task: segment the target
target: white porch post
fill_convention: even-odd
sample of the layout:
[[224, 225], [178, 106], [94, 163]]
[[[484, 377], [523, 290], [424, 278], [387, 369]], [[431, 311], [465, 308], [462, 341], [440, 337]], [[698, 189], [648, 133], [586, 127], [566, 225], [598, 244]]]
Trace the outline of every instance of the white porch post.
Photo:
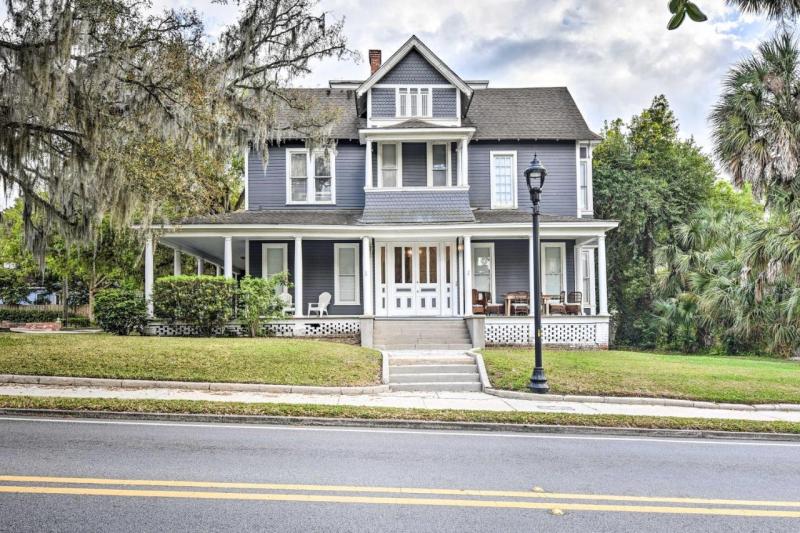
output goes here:
[[173, 266], [173, 274], [176, 276], [180, 276], [182, 272], [181, 271], [182, 266], [181, 263], [181, 253], [179, 249], [174, 249]]
[[535, 305], [542, 305], [538, 302], [533, 302], [533, 297], [535, 281], [534, 248], [534, 241], [532, 235], [528, 237], [529, 247], [529, 299], [529, 316], [535, 316]]
[[148, 235], [145, 244], [145, 255], [144, 259], [145, 267], [145, 273], [144, 288], [147, 307], [147, 314], [151, 319], [153, 316], [153, 303], [152, 299], [153, 295], [154, 269], [154, 258], [153, 239], [151, 235]]
[[303, 316], [303, 262], [302, 241], [302, 237], [295, 237], [294, 260], [294, 273], [293, 280], [295, 295], [294, 294], [295, 317], [299, 318]]
[[362, 237], [362, 267], [363, 289], [363, 314], [366, 316], [373, 316], [374, 312], [373, 301], [374, 301], [373, 286], [373, 282], [370, 240], [370, 237]]
[[218, 265], [214, 265], [215, 267], [215, 274], [216, 276], [220, 276], [221, 274], [221, 270], [220, 265], [216, 264]]
[[372, 140], [366, 140], [366, 146], [365, 169], [365, 188], [369, 189], [373, 187], [372, 162]]
[[201, 257], [197, 256], [196, 259], [196, 271], [197, 275], [202, 275], [204, 272], [204, 261]]
[[471, 236], [464, 236], [464, 316], [472, 316], [472, 261]]
[[[468, 139], [465, 138], [461, 140], [460, 161], [460, 176], [459, 186], [468, 186]], [[471, 308], [471, 301], [470, 306]]]
[[224, 246], [224, 272], [225, 278], [231, 279], [233, 276], [233, 270], [232, 241], [232, 237], [225, 237]]
[[608, 315], [607, 288], [606, 257], [605, 236], [603, 235], [598, 237], [598, 286], [599, 306], [598, 315]]

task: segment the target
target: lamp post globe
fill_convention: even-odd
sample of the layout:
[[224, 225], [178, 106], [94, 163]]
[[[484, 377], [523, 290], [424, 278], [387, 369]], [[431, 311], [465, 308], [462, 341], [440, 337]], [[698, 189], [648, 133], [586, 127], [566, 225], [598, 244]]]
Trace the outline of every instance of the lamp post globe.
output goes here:
[[541, 193], [547, 172], [539, 160], [536, 153], [534, 157], [524, 174], [529, 191], [532, 205], [532, 226], [534, 285], [532, 289], [533, 293], [530, 303], [534, 312], [534, 367], [528, 388], [535, 393], [548, 393], [549, 387], [543, 366], [542, 355], [541, 294], [541, 279], [539, 223], [540, 213], [539, 206]]

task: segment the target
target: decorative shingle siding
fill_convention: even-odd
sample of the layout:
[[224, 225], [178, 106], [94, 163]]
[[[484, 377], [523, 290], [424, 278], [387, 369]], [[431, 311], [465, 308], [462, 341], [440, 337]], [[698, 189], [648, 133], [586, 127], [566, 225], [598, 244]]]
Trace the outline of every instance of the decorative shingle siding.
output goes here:
[[365, 224], [429, 223], [452, 222], [473, 222], [474, 220], [469, 204], [468, 192], [461, 190], [436, 190], [386, 191], [378, 189], [372, 191], [368, 191], [366, 195], [366, 202], [361, 222]]
[[432, 114], [434, 118], [456, 118], [458, 115], [456, 107], [457, 103], [456, 92], [456, 88], [432, 88]]
[[437, 70], [420, 54], [416, 50], [412, 50], [385, 75], [378, 83], [382, 84], [446, 84], [450, 82]]
[[489, 209], [491, 205], [490, 151], [517, 151], [517, 186], [518, 206], [520, 210], [530, 211], [531, 203], [523, 173], [536, 153], [548, 172], [541, 202], [542, 214], [576, 216], [577, 210], [576, 152], [574, 142], [551, 142], [511, 141], [501, 142], [479, 141], [469, 144], [469, 174], [470, 196], [472, 206]]
[[396, 116], [395, 94], [395, 90], [391, 88], [373, 88], [371, 91], [371, 102], [372, 108], [371, 113], [372, 117], [379, 118], [392, 118]]
[[422, 187], [427, 186], [427, 143], [403, 143], [402, 150], [402, 182], [404, 187], [411, 187], [418, 186]]
[[[255, 151], [250, 152], [248, 162], [248, 202], [250, 210], [286, 207], [286, 148], [303, 148], [303, 143], [295, 142], [270, 147], [268, 160], [266, 166], [262, 157]], [[290, 209], [312, 209], [359, 208], [363, 206], [365, 147], [355, 142], [341, 141], [337, 144], [335, 161], [336, 177], [336, 205], [313, 204], [303, 205], [291, 205]]]

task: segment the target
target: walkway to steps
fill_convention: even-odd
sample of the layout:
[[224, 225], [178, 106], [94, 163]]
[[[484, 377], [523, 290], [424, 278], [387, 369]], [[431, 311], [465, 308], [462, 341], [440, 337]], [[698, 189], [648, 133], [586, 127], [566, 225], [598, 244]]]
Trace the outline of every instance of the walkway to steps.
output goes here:
[[474, 358], [462, 350], [392, 350], [387, 352], [389, 361], [389, 386], [391, 391], [482, 391], [481, 386], [478, 367]]
[[459, 318], [439, 318], [433, 317], [423, 319], [413, 318], [379, 319], [374, 320], [373, 342], [376, 347], [393, 350], [468, 350], [472, 348], [472, 341], [464, 320]]

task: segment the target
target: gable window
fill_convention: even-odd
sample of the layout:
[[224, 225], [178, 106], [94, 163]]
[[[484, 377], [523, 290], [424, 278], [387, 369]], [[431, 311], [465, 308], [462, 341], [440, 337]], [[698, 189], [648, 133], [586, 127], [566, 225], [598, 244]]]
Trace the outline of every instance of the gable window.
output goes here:
[[378, 187], [402, 187], [401, 165], [402, 151], [400, 143], [379, 143], [378, 166]]
[[401, 87], [397, 89], [396, 99], [397, 105], [397, 116], [406, 118], [417, 117], [431, 117], [431, 89], [427, 87]]
[[516, 158], [517, 156], [516, 151], [490, 151], [490, 158], [491, 202], [491, 209], [513, 209], [517, 207], [517, 184], [516, 171], [517, 165]]
[[592, 201], [591, 178], [591, 149], [589, 143], [583, 143], [578, 145], [578, 199], [580, 212], [590, 214], [593, 210]]
[[335, 177], [334, 152], [329, 149], [325, 149], [310, 151], [306, 149], [286, 149], [287, 163], [287, 204], [335, 204]]
[[428, 186], [440, 187], [447, 186], [451, 183], [451, 152], [449, 143], [429, 143], [427, 159], [428, 161]]
[[543, 294], [550, 296], [559, 296], [562, 291], [566, 291], [566, 248], [564, 243], [542, 243], [541, 248], [541, 263]]
[[358, 305], [360, 301], [359, 294], [359, 271], [358, 267], [359, 255], [359, 244], [355, 243], [334, 243], [334, 305]]

